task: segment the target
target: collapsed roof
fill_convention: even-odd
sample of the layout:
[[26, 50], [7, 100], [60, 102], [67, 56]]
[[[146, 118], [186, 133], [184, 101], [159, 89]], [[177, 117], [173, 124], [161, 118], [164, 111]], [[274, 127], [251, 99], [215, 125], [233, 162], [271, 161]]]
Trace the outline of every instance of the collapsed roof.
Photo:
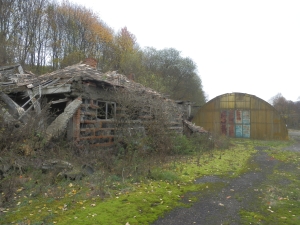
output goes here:
[[[86, 63], [80, 63], [49, 73], [40, 76], [36, 76], [29, 72], [23, 70], [20, 65], [0, 67], [0, 84], [1, 98], [9, 107], [9, 112], [16, 120], [24, 120], [21, 122], [26, 122], [26, 117], [33, 108], [38, 114], [41, 110], [41, 98], [49, 95], [48, 100], [52, 105], [64, 103], [63, 108], [55, 120], [47, 129], [52, 129], [51, 134], [52, 134], [58, 125], [62, 127], [60, 129], [65, 130], [69, 120], [71, 120], [76, 111], [81, 110], [79, 114], [81, 119], [77, 119], [77, 123], [84, 123], [86, 112], [81, 106], [83, 104], [87, 107], [100, 107], [93, 104], [99, 104], [85, 99], [90, 99], [95, 100], [100, 99], [104, 101], [116, 101], [106, 93], [101, 95], [100, 90], [107, 88], [119, 88], [131, 91], [138, 95], [136, 96], [145, 95], [149, 98], [156, 99], [168, 103], [167, 109], [170, 117], [172, 117], [173, 123], [178, 127], [172, 128], [183, 131], [182, 123], [185, 123], [187, 128], [194, 132], [203, 133], [207, 132], [200, 128], [196, 128], [182, 119], [188, 119], [190, 110], [183, 110], [183, 106], [179, 107], [176, 102], [155, 91], [129, 79], [125, 76], [114, 71], [103, 73], [99, 70], [87, 60]], [[17, 103], [8, 97], [12, 93], [22, 93], [26, 98], [26, 102], [23, 100]], [[190, 102], [186, 105], [190, 107]], [[74, 135], [74, 131], [71, 133]]]
[[39, 76], [34, 76], [31, 74], [22, 73], [18, 74], [12, 73], [16, 67], [20, 69], [20, 65], [4, 67], [0, 67], [0, 77], [1, 81], [0, 83], [2, 91], [15, 89], [22, 90], [22, 88], [37, 89], [39, 86], [42, 90], [42, 94], [49, 94], [63, 92], [67, 92], [68, 88], [64, 90], [57, 90], [49, 91], [54, 85], [57, 87], [68, 87], [72, 81], [82, 79], [80, 80], [87, 81], [92, 80], [100, 83], [109, 85], [114, 86], [125, 87], [132, 90], [147, 92], [147, 93], [159, 96], [163, 96], [163, 95], [153, 90], [131, 80], [130, 80], [125, 76], [116, 72], [118, 71], [111, 71], [104, 73], [101, 72], [94, 67], [83, 63], [79, 63], [56, 71]]

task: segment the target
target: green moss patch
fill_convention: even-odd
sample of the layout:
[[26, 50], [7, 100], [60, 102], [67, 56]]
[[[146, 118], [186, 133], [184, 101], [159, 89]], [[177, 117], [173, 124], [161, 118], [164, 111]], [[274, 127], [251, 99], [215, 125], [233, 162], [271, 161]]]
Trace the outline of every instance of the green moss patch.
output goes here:
[[90, 183], [89, 179], [85, 179], [81, 181], [69, 181], [50, 184], [48, 189], [44, 192], [38, 192], [33, 186], [31, 190], [21, 190], [16, 197], [15, 206], [6, 211], [0, 218], [0, 223], [4, 224], [11, 223], [28, 223], [32, 224], [36, 223], [55, 224], [127, 224], [148, 224], [153, 222], [160, 216], [176, 207], [185, 207], [190, 205], [197, 200], [200, 195], [204, 195], [209, 190], [221, 189], [224, 183], [204, 183], [196, 184], [195, 180], [203, 176], [217, 176], [225, 178], [231, 178], [252, 170], [256, 168], [250, 161], [252, 155], [256, 152], [255, 146], [267, 144], [256, 141], [252, 141], [248, 139], [234, 139], [229, 149], [221, 150], [216, 149], [200, 155], [189, 155], [162, 165], [162, 167], [152, 169], [151, 173], [146, 177], [128, 179], [118, 178], [110, 179], [108, 183], [102, 182], [103, 188], [99, 194], [95, 194], [94, 185]]
[[240, 213], [243, 225], [244, 224], [299, 224], [300, 218], [300, 178], [299, 174], [300, 170], [300, 153], [282, 150], [277, 147], [266, 151], [269, 155], [271, 160], [278, 160], [276, 166], [272, 174], [269, 175], [265, 181], [259, 188], [261, 195], [251, 203], [256, 210], [254, 211], [241, 210]]

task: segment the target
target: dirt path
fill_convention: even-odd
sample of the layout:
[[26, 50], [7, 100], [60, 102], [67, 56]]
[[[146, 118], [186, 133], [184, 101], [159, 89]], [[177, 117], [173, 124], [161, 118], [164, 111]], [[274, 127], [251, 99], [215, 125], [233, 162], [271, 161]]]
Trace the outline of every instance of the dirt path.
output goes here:
[[285, 150], [295, 151], [300, 152], [300, 130], [289, 130], [289, 136], [297, 142], [295, 144], [284, 149]]
[[[261, 184], [266, 180], [268, 175], [273, 173], [274, 167], [283, 169], [288, 166], [285, 163], [275, 160], [264, 152], [265, 147], [258, 146], [255, 148], [259, 151], [252, 157], [252, 165], [255, 165], [254, 169], [249, 169], [250, 173], [246, 173], [235, 179], [221, 179], [217, 177], [203, 177], [196, 182], [212, 183], [214, 187], [209, 190], [203, 195], [199, 197], [199, 201], [195, 203], [189, 208], [178, 208], [172, 211], [163, 218], [158, 219], [153, 225], [196, 224], [212, 225], [231, 224], [241, 224], [241, 219], [239, 215], [240, 210], [243, 209], [250, 211], [259, 206], [259, 203], [253, 203], [254, 199], [258, 199], [263, 195], [260, 188]], [[296, 144], [283, 150], [300, 151], [300, 132], [293, 131], [289, 134], [298, 142]]]

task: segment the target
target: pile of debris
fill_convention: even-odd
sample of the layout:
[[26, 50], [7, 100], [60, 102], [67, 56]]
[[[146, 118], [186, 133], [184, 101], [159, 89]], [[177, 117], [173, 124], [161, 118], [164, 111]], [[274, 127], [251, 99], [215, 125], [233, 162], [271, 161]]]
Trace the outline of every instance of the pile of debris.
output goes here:
[[[178, 103], [153, 90], [131, 80], [115, 71], [104, 73], [96, 69], [96, 63], [92, 60], [86, 60], [85, 63], [80, 63], [49, 73], [39, 76], [35, 76], [31, 73], [27, 72], [25, 73], [20, 65], [0, 67], [0, 82], [1, 100], [5, 103], [6, 109], [6, 116], [25, 123], [28, 118], [41, 113], [42, 105], [51, 104], [51, 109], [54, 114], [53, 120], [46, 130], [49, 139], [58, 136], [66, 132], [68, 138], [81, 142], [86, 142], [89, 144], [101, 146], [109, 146], [113, 144], [117, 132], [113, 125], [114, 119], [120, 117], [123, 111], [120, 108], [119, 99], [116, 94], [116, 90], [124, 90], [131, 93], [138, 99], [142, 96], [145, 100], [142, 105], [137, 107], [137, 115], [133, 124], [138, 124], [137, 129], [144, 130], [142, 126], [142, 121], [147, 121], [155, 118], [152, 112], [159, 111], [165, 115], [170, 129], [179, 133], [184, 133], [184, 125], [191, 132], [206, 132], [202, 129], [185, 120], [190, 117], [190, 102], [184, 103], [181, 101]], [[149, 104], [153, 102], [156, 104]]]
[[185, 132], [185, 134], [190, 134], [188, 135], [195, 134], [208, 134], [208, 130], [207, 132], [203, 127], [198, 126], [191, 122], [186, 120], [183, 120]]

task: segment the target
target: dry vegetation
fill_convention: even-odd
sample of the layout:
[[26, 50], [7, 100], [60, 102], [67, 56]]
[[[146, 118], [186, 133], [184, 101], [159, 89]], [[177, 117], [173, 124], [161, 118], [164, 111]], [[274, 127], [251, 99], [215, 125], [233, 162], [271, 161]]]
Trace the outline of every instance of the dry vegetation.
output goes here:
[[[40, 116], [32, 117], [26, 124], [14, 123], [7, 123], [2, 113], [0, 117], [1, 123], [0, 142], [0, 150], [1, 154], [0, 163], [0, 207], [7, 207], [14, 203], [15, 197], [21, 189], [34, 190], [34, 195], [38, 196], [44, 194], [50, 187], [53, 197], [63, 197], [63, 192], [58, 188], [67, 180], [88, 180], [91, 192], [89, 198], [96, 196], [109, 197], [111, 193], [106, 189], [108, 185], [115, 181], [123, 182], [127, 181], [134, 182], [148, 177], [149, 179], [159, 175], [154, 170], [168, 161], [180, 160], [181, 156], [195, 154], [200, 158], [202, 153], [213, 147], [211, 138], [207, 135], [187, 138], [180, 133], [170, 130], [170, 115], [165, 112], [165, 103], [156, 99], [137, 96], [132, 93], [122, 93], [118, 95], [118, 113], [115, 119], [116, 134], [115, 145], [109, 148], [93, 148], [88, 145], [66, 141], [65, 136], [47, 141], [45, 134], [46, 122], [49, 117], [49, 111], [46, 106]], [[136, 114], [143, 112], [150, 118], [143, 120], [138, 120]], [[44, 168], [48, 163], [57, 164], [50, 169]], [[149, 114], [150, 107], [152, 112]]]

